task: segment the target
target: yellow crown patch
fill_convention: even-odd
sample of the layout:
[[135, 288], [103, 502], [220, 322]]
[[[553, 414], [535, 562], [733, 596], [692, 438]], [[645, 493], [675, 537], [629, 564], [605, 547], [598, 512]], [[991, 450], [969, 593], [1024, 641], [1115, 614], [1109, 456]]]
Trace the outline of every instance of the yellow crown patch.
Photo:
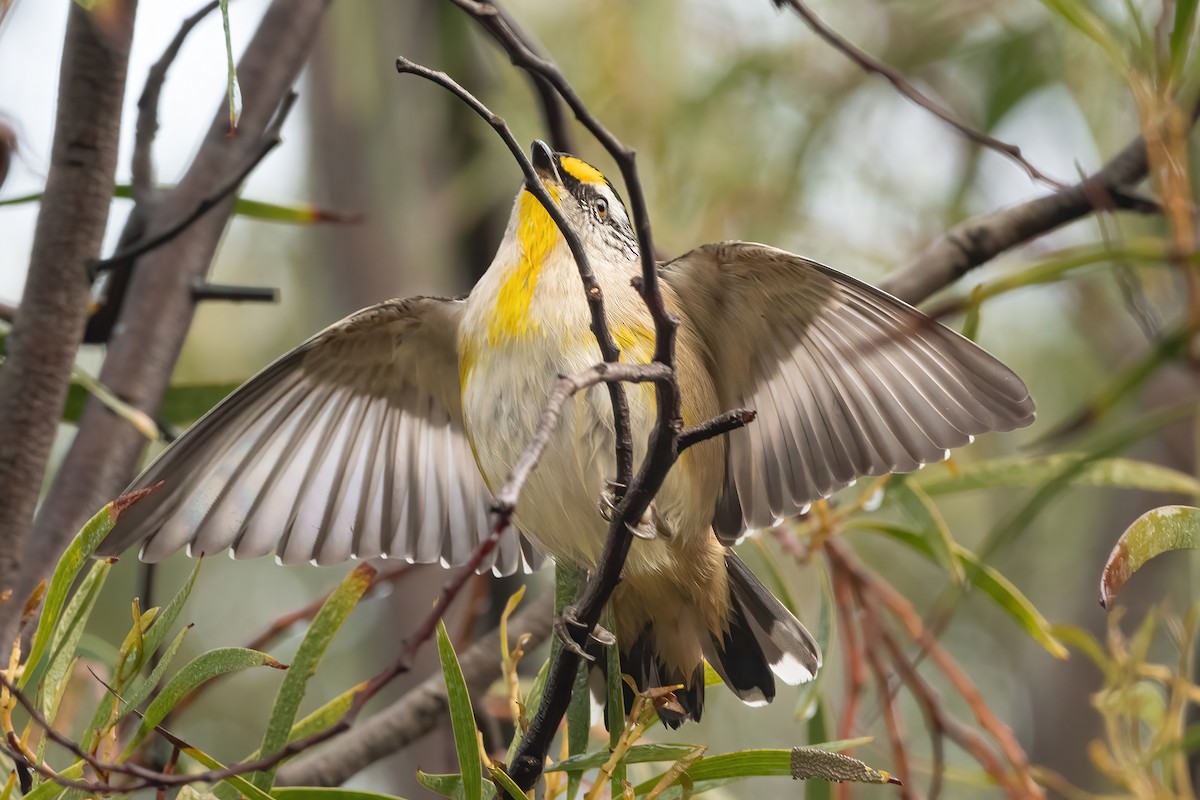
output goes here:
[[577, 158], [570, 156], [560, 158], [560, 164], [563, 170], [582, 183], [606, 183], [605, 178], [601, 172], [589, 164]]

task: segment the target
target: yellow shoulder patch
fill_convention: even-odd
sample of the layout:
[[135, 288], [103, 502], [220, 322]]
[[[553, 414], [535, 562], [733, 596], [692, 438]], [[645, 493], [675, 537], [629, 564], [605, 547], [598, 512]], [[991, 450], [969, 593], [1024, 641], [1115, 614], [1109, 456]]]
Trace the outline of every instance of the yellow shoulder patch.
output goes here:
[[595, 182], [600, 183], [606, 182], [602, 173], [594, 167], [580, 159], [570, 156], [565, 156], [560, 159], [560, 164], [563, 170], [576, 179], [583, 183]]

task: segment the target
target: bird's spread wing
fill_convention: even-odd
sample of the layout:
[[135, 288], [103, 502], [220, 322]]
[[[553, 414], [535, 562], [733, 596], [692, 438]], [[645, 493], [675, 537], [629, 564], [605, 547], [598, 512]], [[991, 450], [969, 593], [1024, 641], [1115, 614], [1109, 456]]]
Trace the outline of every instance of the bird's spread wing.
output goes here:
[[[488, 530], [489, 494], [476, 465], [463, 428], [455, 342], [463, 301], [413, 297], [372, 306], [326, 329], [263, 370], [202, 418], [138, 477], [131, 490], [162, 482], [164, 486], [124, 512], [101, 552], [117, 553], [144, 539], [142, 559], [156, 562], [186, 545], [190, 552], [212, 554], [230, 547], [235, 557], [255, 557], [275, 552], [280, 561], [330, 563], [379, 555], [452, 565], [466, 561]], [[527, 544], [510, 530], [487, 565], [508, 574], [534, 557]]]
[[663, 266], [662, 277], [678, 296], [685, 319], [706, 344], [720, 402], [727, 408], [747, 406], [757, 411], [757, 421], [728, 437], [726, 481], [713, 526], [723, 541], [734, 541], [745, 528], [764, 528], [863, 476], [906, 471], [947, 458], [949, 448], [966, 444], [974, 434], [1015, 429], [1032, 423], [1035, 407], [1024, 384], [1012, 371], [968, 340], [881, 291], [820, 264], [777, 249], [751, 243], [727, 242], [702, 246]]

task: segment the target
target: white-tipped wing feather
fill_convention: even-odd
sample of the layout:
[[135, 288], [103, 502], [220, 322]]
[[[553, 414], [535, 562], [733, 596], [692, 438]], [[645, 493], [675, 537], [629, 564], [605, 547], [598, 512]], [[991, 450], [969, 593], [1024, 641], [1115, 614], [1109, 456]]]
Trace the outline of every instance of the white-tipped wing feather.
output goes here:
[[863, 476], [906, 471], [946, 458], [949, 449], [966, 444], [974, 434], [1020, 428], [1033, 422], [1034, 405], [1024, 384], [1013, 372], [970, 341], [883, 292], [822, 265], [778, 249], [752, 243], [727, 242], [702, 246], [663, 266], [662, 277], [677, 294], [686, 319], [706, 344], [720, 402], [727, 408], [747, 405], [759, 413], [755, 423], [729, 435], [726, 482], [713, 525], [723, 541], [734, 541], [746, 527], [764, 528]]
[[[100, 550], [113, 555], [143, 540], [142, 558], [155, 562], [186, 546], [192, 552], [212, 554], [229, 547], [238, 559], [275, 553], [281, 561], [329, 563], [383, 555], [425, 563], [459, 564], [467, 560], [488, 529], [489, 496], [463, 431], [455, 340], [463, 303], [454, 299], [414, 298], [372, 306], [321, 332], [262, 371], [202, 418], [138, 477], [131, 490], [163, 482], [163, 487], [127, 510]], [[508, 532], [488, 565], [506, 575], [535, 558], [515, 531]]]

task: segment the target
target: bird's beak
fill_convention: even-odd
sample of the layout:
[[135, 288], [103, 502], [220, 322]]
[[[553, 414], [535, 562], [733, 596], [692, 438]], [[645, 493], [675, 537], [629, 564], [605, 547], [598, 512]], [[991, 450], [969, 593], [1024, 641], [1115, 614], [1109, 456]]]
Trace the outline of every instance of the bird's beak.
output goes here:
[[557, 158], [549, 145], [540, 140], [535, 140], [531, 147], [531, 161], [536, 171], [543, 180], [551, 180], [561, 183], [557, 167]]

